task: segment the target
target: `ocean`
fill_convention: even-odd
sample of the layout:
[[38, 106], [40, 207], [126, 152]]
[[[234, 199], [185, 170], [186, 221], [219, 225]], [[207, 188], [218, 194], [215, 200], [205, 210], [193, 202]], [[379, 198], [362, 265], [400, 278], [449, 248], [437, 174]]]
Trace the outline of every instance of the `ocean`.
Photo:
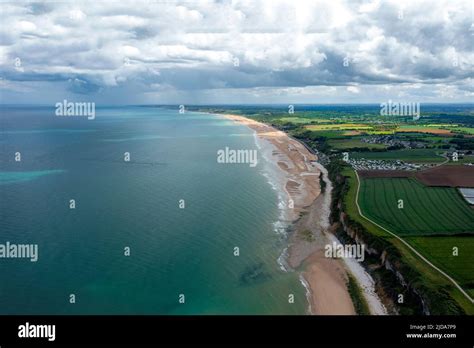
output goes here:
[[[281, 256], [287, 244], [279, 201], [278, 185], [272, 181], [277, 175], [275, 167], [263, 153], [271, 151], [258, 141], [250, 129], [216, 115], [152, 107], [113, 107], [96, 109], [95, 119], [89, 120], [85, 117], [58, 117], [52, 107], [2, 106], [0, 116], [0, 244], [35, 244], [38, 248], [38, 261], [32, 262], [26, 258], [0, 258], [0, 314], [305, 314], [308, 306], [305, 291], [296, 272], [283, 270]], [[226, 149], [256, 149], [258, 154], [258, 165], [217, 163], [217, 150]]]

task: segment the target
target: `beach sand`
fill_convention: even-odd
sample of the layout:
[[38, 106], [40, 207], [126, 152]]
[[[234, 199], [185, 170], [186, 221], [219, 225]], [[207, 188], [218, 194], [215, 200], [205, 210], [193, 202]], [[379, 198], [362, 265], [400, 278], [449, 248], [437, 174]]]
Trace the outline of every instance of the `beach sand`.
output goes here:
[[325, 315], [356, 315], [355, 310], [346, 285], [346, 271], [342, 264], [336, 260], [326, 258], [323, 252], [313, 252], [305, 261], [305, 270], [303, 275], [310, 285], [313, 296], [310, 297], [312, 311], [314, 314]]
[[291, 198], [294, 207], [291, 212], [290, 220], [295, 221], [305, 209], [306, 207], [311, 205], [316, 197], [320, 194], [319, 179], [319, 171], [311, 162], [317, 160], [316, 156], [308, 151], [302, 144], [295, 140], [290, 138], [287, 134], [268, 125], [241, 116], [225, 114], [225, 117], [239, 123], [247, 126], [255, 131], [260, 138], [269, 142], [273, 145], [274, 150], [272, 155], [281, 170], [285, 173], [287, 180], [284, 189], [288, 196], [288, 202]]
[[[283, 188], [292, 204], [293, 208], [289, 210], [289, 220], [294, 224], [294, 231], [291, 236], [288, 251], [288, 263], [291, 268], [301, 271], [310, 291], [310, 314], [339, 315], [351, 315], [356, 313], [347, 289], [347, 271], [342, 260], [326, 258], [323, 253], [324, 247], [329, 242], [327, 236], [329, 225], [330, 201], [330, 194], [321, 194], [319, 175], [325, 169], [317, 162], [317, 156], [309, 151], [305, 146], [285, 133], [270, 126], [242, 116], [225, 114], [224, 117], [254, 130], [260, 139], [270, 142], [273, 147], [272, 157], [280, 169], [285, 175], [286, 182]], [[330, 193], [330, 182], [326, 181], [326, 187], [326, 191]]]

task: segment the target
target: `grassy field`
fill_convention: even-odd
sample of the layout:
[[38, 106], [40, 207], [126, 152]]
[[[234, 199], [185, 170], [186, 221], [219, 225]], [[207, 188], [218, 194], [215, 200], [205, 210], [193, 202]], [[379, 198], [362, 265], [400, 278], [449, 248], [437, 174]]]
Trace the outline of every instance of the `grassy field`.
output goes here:
[[419, 163], [436, 163], [445, 161], [445, 159], [437, 154], [440, 151], [432, 149], [411, 149], [409, 150], [401, 150], [382, 152], [357, 152], [351, 153], [351, 158], [359, 159], [363, 158], [367, 159], [392, 160], [402, 160], [406, 162]]
[[[458, 236], [454, 237], [410, 237], [405, 239], [420, 252], [431, 260], [437, 266], [446, 270], [451, 276], [459, 281], [461, 286], [474, 298], [474, 253], [471, 252], [474, 250], [474, 236], [465, 237]], [[458, 256], [453, 256], [453, 247], [458, 247]]]
[[279, 121], [284, 123], [303, 124], [310, 124], [311, 122], [315, 122], [319, 121], [317, 119], [313, 119], [300, 117], [281, 117], [283, 118], [279, 118]]
[[[455, 234], [459, 233], [474, 232], [474, 212], [453, 188], [428, 187], [411, 178], [371, 178], [362, 180], [359, 202], [364, 212], [368, 217], [386, 227], [393, 232], [402, 235]], [[399, 199], [403, 199], [404, 209], [399, 209], [397, 203]]]
[[355, 148], [361, 148], [378, 149], [382, 149], [386, 148], [386, 146], [382, 144], [373, 144], [364, 142], [359, 139], [355, 138], [349, 138], [347, 139], [330, 139], [328, 142], [331, 147], [335, 149], [341, 150]]
[[397, 132], [404, 132], [425, 133], [429, 133], [433, 134], [448, 135], [452, 132], [448, 129], [441, 128], [439, 127], [444, 125], [403, 125], [397, 128]]
[[348, 181], [349, 186], [348, 190], [344, 196], [343, 200], [346, 213], [353, 219], [357, 222], [361, 224], [372, 234], [378, 236], [387, 236], [387, 233], [375, 225], [369, 222], [359, 215], [357, 207], [355, 203], [356, 202], [357, 188], [357, 180], [353, 169], [346, 167], [342, 173], [346, 177]]
[[342, 139], [346, 137], [345, 134], [348, 131], [333, 131], [329, 130], [330, 131], [313, 131], [311, 132], [317, 136], [325, 137], [329, 139]]
[[450, 130], [456, 133], [466, 134], [470, 135], [474, 135], [474, 128], [470, 127], [449, 127]]
[[312, 131], [329, 130], [372, 130], [373, 128], [371, 125], [365, 124], [340, 123], [333, 123], [335, 124], [331, 124], [309, 125], [305, 127], [305, 128]]

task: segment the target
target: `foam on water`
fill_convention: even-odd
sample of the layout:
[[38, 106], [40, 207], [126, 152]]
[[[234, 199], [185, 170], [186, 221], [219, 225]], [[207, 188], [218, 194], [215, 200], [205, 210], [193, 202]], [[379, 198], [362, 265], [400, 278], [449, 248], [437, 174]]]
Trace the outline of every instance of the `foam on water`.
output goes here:
[[16, 172], [9, 172], [5, 171], [0, 173], [0, 185], [3, 185], [24, 182], [31, 181], [44, 176], [55, 174], [59, 174], [65, 172], [64, 170], [41, 170], [43, 171], [38, 171]]
[[310, 314], [312, 313], [311, 300], [311, 292], [310, 287], [308, 283], [301, 273], [299, 276], [300, 283], [303, 285], [304, 289], [305, 287], [305, 292], [308, 304], [308, 314]]
[[[266, 178], [268, 183], [277, 194], [277, 205], [279, 212], [278, 220], [273, 223], [274, 231], [286, 242], [288, 235], [288, 229], [291, 224], [291, 209], [288, 208], [288, 204], [290, 197], [285, 188], [287, 177], [285, 172], [278, 166], [273, 157], [274, 145], [267, 140], [260, 138], [254, 130], [254, 140], [263, 160], [261, 174]], [[277, 263], [282, 271], [287, 272], [292, 270], [287, 262], [288, 254], [288, 248], [285, 247], [278, 258]]]
[[289, 200], [289, 196], [285, 189], [286, 182], [287, 180], [286, 173], [282, 171], [280, 167], [274, 161], [272, 153], [275, 148], [269, 141], [259, 138], [256, 132], [254, 132], [254, 137], [255, 143], [263, 159], [261, 174], [267, 179], [267, 181], [276, 192], [278, 196], [278, 208], [280, 212], [279, 221], [286, 224], [286, 228], [289, 224], [291, 211], [287, 207], [287, 203]]

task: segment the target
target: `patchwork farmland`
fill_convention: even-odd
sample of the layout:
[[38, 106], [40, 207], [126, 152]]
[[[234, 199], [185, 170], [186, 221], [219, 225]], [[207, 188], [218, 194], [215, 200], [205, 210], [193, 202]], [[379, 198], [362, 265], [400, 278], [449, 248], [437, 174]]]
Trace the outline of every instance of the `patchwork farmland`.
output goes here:
[[[449, 235], [469, 233], [474, 233], [474, 212], [454, 188], [429, 187], [424, 185], [412, 178], [372, 178], [362, 180], [359, 202], [362, 210], [369, 218], [386, 227], [393, 232], [401, 236], [422, 235]], [[399, 203], [404, 206], [399, 208]]]
[[427, 186], [452, 187], [456, 188], [457, 187], [474, 188], [474, 166], [469, 166], [457, 165], [453, 166], [449, 165], [440, 166], [420, 171], [387, 170], [359, 170], [358, 173], [361, 178], [416, 178], [421, 183]]
[[[461, 196], [455, 187], [434, 187], [426, 186], [414, 177], [366, 177], [361, 180], [359, 203], [364, 215], [401, 237], [429, 260], [456, 280], [465, 291], [472, 297], [474, 293], [474, 261], [472, 251], [474, 244], [474, 210]], [[403, 201], [403, 208], [399, 204]]]

